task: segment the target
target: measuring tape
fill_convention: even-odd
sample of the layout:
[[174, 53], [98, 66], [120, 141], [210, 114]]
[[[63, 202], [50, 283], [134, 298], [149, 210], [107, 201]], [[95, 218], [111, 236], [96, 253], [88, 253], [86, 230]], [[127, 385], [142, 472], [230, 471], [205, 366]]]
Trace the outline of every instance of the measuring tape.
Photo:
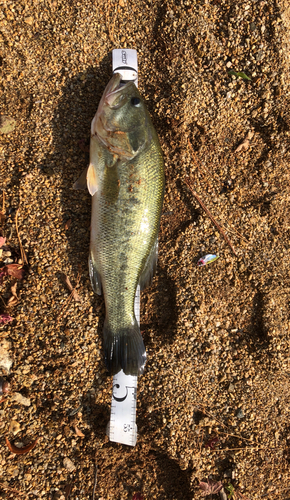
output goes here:
[[[113, 384], [110, 421], [107, 428], [107, 433], [111, 441], [132, 446], [136, 446], [137, 438], [136, 411], [137, 399], [137, 376], [125, 375], [122, 369], [113, 378]], [[112, 52], [112, 59], [113, 73], [120, 73], [122, 76], [122, 82], [134, 81], [135, 85], [138, 86], [138, 76], [137, 51], [132, 49], [114, 49]], [[140, 326], [140, 286], [138, 285], [136, 292], [134, 306], [135, 316]]]

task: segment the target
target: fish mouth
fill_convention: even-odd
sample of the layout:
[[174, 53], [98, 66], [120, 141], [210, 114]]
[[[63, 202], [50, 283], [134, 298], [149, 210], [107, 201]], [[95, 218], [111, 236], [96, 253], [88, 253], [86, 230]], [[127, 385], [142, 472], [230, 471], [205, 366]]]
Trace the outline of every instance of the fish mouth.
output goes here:
[[113, 110], [118, 109], [123, 106], [126, 99], [126, 93], [121, 92], [128, 86], [135, 84], [131, 81], [124, 84], [121, 83], [122, 75], [119, 73], [115, 73], [107, 85], [100, 101], [96, 114], [93, 119], [91, 125], [91, 136], [97, 135], [100, 141], [115, 154], [125, 155], [131, 157], [132, 155], [128, 153], [122, 148], [118, 148], [112, 145], [111, 136], [116, 133], [121, 133], [114, 123], [108, 123], [105, 117], [104, 111], [106, 107], [108, 107]]
[[122, 91], [132, 82], [128, 82], [125, 84], [121, 83], [122, 74], [116, 73], [112, 78], [104, 92], [104, 98], [105, 96], [104, 102], [112, 109], [119, 109], [123, 104], [126, 98], [124, 94], [124, 96], [120, 95], [120, 91]]
[[120, 88], [121, 76], [119, 73], [115, 73], [107, 85], [100, 101], [98, 107], [97, 111], [92, 121], [91, 126], [91, 135], [97, 134], [103, 143], [102, 132], [103, 127], [108, 133], [108, 127], [106, 127], [102, 120], [102, 116], [104, 107], [108, 105], [107, 99], [111, 94], [115, 92]]
[[121, 79], [122, 77], [120, 73], [115, 73], [109, 82], [106, 88], [105, 89], [104, 94], [105, 98], [109, 95], [114, 92], [120, 88]]

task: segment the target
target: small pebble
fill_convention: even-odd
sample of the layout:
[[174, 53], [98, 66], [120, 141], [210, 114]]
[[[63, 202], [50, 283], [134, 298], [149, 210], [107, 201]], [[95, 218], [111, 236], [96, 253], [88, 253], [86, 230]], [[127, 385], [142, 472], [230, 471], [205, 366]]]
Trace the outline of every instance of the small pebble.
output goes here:
[[10, 386], [9, 382], [1, 377], [0, 380], [0, 395], [7, 394], [8, 394], [10, 390]]
[[34, 21], [33, 17], [32, 16], [28, 16], [30, 17], [27, 17], [24, 19], [25, 23], [30, 24], [28, 25], [32, 25]]
[[63, 461], [63, 464], [66, 469], [70, 472], [73, 472], [76, 468], [73, 462], [67, 457], [65, 457]]
[[9, 431], [13, 433], [15, 435], [21, 430], [21, 426], [20, 426], [19, 422], [18, 422], [15, 420], [11, 420], [9, 427]]
[[244, 418], [245, 414], [244, 416], [244, 413], [242, 409], [239, 409], [236, 414], [237, 418], [241, 419]]
[[29, 398], [22, 396], [22, 394], [15, 392], [11, 398], [11, 401], [15, 402], [24, 406], [30, 406], [31, 404], [30, 398]]
[[10, 356], [9, 351], [11, 348], [11, 344], [12, 343], [5, 339], [0, 343], [0, 373], [2, 369], [3, 370], [5, 374], [9, 374], [11, 366], [12, 366], [13, 362]]

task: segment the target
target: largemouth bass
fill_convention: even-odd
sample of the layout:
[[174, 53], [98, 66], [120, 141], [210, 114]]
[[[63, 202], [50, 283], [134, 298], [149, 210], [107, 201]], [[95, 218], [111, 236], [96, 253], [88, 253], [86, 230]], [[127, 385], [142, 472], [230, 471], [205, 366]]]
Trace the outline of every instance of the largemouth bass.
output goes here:
[[89, 191], [92, 196], [91, 240], [90, 244], [89, 271], [94, 292], [104, 294], [106, 313], [103, 332], [103, 345], [107, 367], [111, 373], [115, 374], [122, 369], [126, 375], [138, 375], [143, 373], [146, 359], [146, 353], [139, 326], [134, 313], [134, 301], [137, 285], [140, 284], [141, 290], [150, 283], [156, 269], [158, 244], [158, 235], [164, 190], [164, 166], [160, 144], [149, 114], [138, 90], [132, 81], [121, 86], [121, 74], [115, 74], [106, 87], [91, 125], [90, 162], [86, 178]]

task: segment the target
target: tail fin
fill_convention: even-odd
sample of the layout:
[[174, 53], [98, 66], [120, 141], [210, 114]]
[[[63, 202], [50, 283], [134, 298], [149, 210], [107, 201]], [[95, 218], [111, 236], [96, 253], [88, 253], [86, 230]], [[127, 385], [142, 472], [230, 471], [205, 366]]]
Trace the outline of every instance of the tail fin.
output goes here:
[[121, 329], [114, 333], [110, 328], [109, 325], [105, 323], [103, 333], [103, 344], [106, 364], [110, 373], [114, 375], [122, 369], [126, 375], [132, 375], [136, 376], [143, 373], [146, 360], [146, 353], [144, 344], [137, 321], [134, 325], [130, 325], [125, 329]]

